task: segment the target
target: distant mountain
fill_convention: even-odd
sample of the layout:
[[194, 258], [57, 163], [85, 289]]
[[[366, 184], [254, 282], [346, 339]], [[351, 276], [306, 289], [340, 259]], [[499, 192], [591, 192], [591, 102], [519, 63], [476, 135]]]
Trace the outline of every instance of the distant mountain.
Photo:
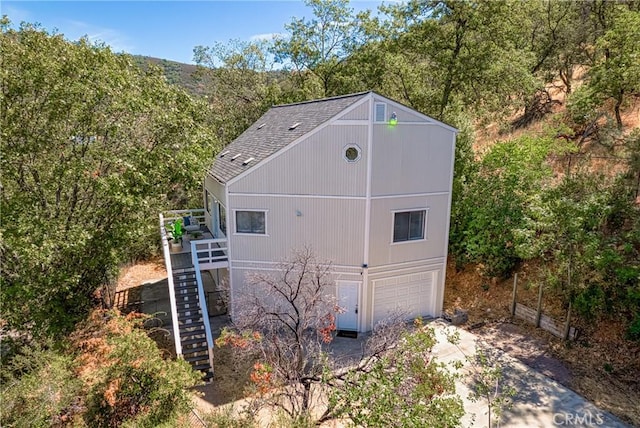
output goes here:
[[164, 70], [164, 73], [169, 83], [182, 87], [193, 95], [200, 96], [204, 95], [206, 86], [205, 84], [206, 80], [198, 70], [199, 66], [169, 60], [146, 56], [137, 55], [133, 55], [134, 59], [141, 68], [146, 70], [150, 66], [157, 66]]

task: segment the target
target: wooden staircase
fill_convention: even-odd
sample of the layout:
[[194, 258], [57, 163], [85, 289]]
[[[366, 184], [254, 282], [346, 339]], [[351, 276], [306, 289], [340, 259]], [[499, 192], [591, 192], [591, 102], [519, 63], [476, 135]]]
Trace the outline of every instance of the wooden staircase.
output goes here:
[[191, 364], [194, 370], [202, 371], [204, 381], [210, 381], [213, 376], [213, 350], [209, 349], [206, 334], [205, 322], [200, 305], [197, 280], [195, 269], [191, 266], [173, 271], [173, 279], [176, 302], [176, 308], [178, 316], [179, 334], [182, 350], [183, 359]]

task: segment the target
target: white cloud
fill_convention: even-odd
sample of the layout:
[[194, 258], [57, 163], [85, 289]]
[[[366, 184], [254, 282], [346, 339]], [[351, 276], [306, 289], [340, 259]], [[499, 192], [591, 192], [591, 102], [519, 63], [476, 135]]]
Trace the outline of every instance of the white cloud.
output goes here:
[[65, 34], [66, 38], [73, 40], [76, 40], [85, 36], [92, 42], [102, 42], [111, 47], [112, 51], [119, 52], [124, 51], [130, 53], [135, 49], [135, 47], [127, 35], [119, 31], [114, 29], [96, 26], [82, 21], [70, 21], [69, 26]]
[[269, 41], [275, 38], [284, 36], [284, 34], [275, 32], [277, 33], [268, 33], [258, 34], [250, 36], [249, 40], [252, 41]]
[[15, 6], [4, 6], [2, 9], [2, 15], [7, 15], [10, 20], [11, 20], [12, 26], [17, 27], [22, 22], [28, 22], [30, 18], [30, 13], [26, 10], [14, 7]]

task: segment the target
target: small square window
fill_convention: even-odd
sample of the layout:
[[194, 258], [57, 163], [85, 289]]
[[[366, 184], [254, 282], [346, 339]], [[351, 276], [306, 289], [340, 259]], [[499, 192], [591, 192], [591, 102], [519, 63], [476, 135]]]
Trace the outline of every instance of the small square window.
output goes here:
[[415, 211], [398, 212], [394, 213], [394, 221], [393, 242], [401, 242], [415, 240], [420, 240], [425, 238], [425, 228], [426, 210], [417, 210]]
[[265, 211], [236, 211], [236, 233], [259, 234], [266, 234], [265, 219]]

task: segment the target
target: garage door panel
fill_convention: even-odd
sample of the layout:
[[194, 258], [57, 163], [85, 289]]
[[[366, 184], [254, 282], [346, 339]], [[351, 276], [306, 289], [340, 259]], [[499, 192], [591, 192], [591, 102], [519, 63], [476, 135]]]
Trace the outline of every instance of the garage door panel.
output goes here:
[[373, 281], [374, 293], [374, 309], [373, 314], [374, 324], [390, 315], [392, 313], [399, 311], [406, 313], [409, 318], [425, 315], [429, 315], [433, 316], [434, 282], [435, 271], [431, 271], [415, 274], [405, 275], [393, 278], [382, 279]]

